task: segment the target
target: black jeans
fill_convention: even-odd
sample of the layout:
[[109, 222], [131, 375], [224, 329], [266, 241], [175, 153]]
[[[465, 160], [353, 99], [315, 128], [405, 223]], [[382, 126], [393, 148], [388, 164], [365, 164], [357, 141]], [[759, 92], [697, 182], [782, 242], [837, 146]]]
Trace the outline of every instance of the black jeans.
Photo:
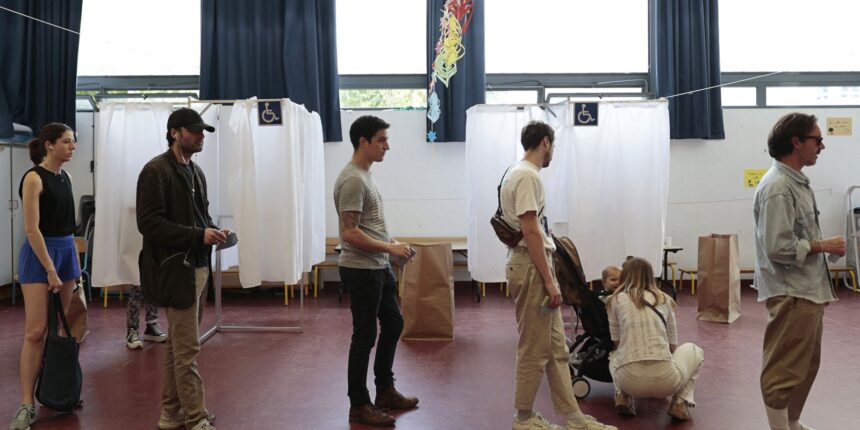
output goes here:
[[[370, 352], [376, 342], [377, 348], [374, 366], [375, 384], [378, 392], [393, 387], [394, 380], [392, 368], [398, 341], [403, 328], [403, 319], [396, 299], [397, 284], [393, 273], [389, 267], [382, 269], [358, 269], [338, 267], [342, 283], [349, 293], [353, 323], [353, 332], [349, 351], [348, 370], [348, 395], [352, 406], [357, 407], [372, 403], [366, 384]], [[377, 317], [379, 321], [379, 338], [377, 343]]]

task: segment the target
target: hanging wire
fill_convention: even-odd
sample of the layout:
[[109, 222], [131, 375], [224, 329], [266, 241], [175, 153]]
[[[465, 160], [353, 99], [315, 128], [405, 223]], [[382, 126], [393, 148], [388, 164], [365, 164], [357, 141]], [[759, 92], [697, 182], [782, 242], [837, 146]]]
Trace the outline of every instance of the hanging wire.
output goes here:
[[33, 17], [25, 14], [2, 6], [0, 6], [0, 9], [5, 10], [37, 22], [45, 24], [77, 35], [82, 35], [78, 32], [58, 25]]
[[778, 74], [785, 73], [783, 70], [778, 72], [773, 72], [765, 74], [747, 78], [727, 83], [725, 83], [708, 87], [668, 96], [662, 97], [668, 99], [677, 97], [696, 93], [710, 90], [715, 88], [719, 88], [743, 82], [760, 79], [766, 77]]
[[[117, 47], [127, 51], [158, 60], [162, 60], [166, 58], [162, 55], [155, 54], [150, 52], [146, 52], [115, 44], [113, 41], [94, 38], [90, 35], [86, 33], [81, 33], [37, 18], [9, 8], [0, 5], [0, 10], [4, 10], [28, 19], [71, 33], [78, 35], [84, 39], [88, 39], [104, 45]], [[190, 66], [192, 63], [185, 63]], [[199, 67], [198, 63], [195, 67]]]
[[[668, 99], [692, 94], [717, 88], [721, 88], [739, 83], [756, 80], [775, 75], [785, 73], [784, 71], [778, 71], [729, 82], [676, 94], [662, 97]], [[0, 10], [4, 10], [21, 16], [34, 21], [54, 27], [58, 29], [72, 33], [80, 36], [81, 33], [37, 18], [25, 14], [0, 5]], [[631, 80], [612, 81], [604, 82], [598, 82], [597, 85], [626, 82], [627, 81], [638, 81], [635, 79]], [[540, 85], [539, 81], [525, 80], [511, 83], [530, 83], [534, 82]], [[153, 54], [135, 51], [135, 52], [149, 56]]]

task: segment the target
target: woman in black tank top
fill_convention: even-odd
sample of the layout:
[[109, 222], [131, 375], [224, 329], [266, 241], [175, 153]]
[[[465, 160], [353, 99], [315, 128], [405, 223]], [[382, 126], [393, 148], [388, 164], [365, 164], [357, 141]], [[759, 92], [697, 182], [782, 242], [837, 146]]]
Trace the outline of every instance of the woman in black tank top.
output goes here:
[[26, 239], [19, 256], [18, 275], [24, 297], [26, 321], [21, 357], [21, 403], [10, 428], [26, 428], [35, 419], [34, 392], [43, 352], [42, 342], [47, 328], [47, 312], [50, 292], [59, 292], [64, 308], [68, 310], [76, 280], [81, 276], [73, 235], [75, 229], [74, 204], [70, 177], [61, 167], [72, 158], [76, 145], [74, 132], [66, 124], [52, 123], [44, 126], [36, 138], [29, 143], [30, 157], [35, 166], [24, 175], [18, 190], [22, 201]]

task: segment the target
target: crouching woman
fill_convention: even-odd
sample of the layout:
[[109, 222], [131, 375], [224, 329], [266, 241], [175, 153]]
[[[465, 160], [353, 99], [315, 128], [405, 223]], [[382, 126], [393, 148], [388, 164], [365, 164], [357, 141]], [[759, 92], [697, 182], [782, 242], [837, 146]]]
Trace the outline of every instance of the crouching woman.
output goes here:
[[690, 419], [689, 407], [694, 406], [694, 384], [703, 363], [703, 350], [695, 344], [687, 343], [677, 347], [677, 331], [675, 315], [676, 304], [670, 297], [657, 288], [652, 267], [648, 262], [640, 258], [630, 258], [624, 264], [621, 275], [621, 284], [609, 299], [607, 305], [611, 337], [617, 348], [610, 356], [610, 372], [614, 381], [616, 410], [621, 416], [635, 416], [634, 397], [672, 397], [668, 413], [673, 418], [685, 421]]

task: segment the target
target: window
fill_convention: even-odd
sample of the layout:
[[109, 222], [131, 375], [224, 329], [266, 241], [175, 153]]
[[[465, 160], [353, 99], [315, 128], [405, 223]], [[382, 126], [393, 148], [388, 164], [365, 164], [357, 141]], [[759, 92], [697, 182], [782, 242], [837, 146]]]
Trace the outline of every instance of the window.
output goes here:
[[816, 106], [820, 105], [839, 106], [844, 106], [849, 105], [856, 106], [860, 105], [860, 87], [855, 86], [845, 87], [828, 86], [826, 87], [768, 87], [766, 91], [767, 106]]
[[757, 91], [755, 87], [721, 87], [721, 100], [723, 106], [757, 106]]
[[141, 2], [102, 0], [88, 0], [83, 2], [78, 68], [78, 76], [166, 75], [199, 75], [201, 40], [201, 6], [199, 0], [172, 1], [168, 0], [152, 0]]
[[340, 105], [341, 109], [380, 108], [425, 108], [427, 104], [427, 89], [341, 89], [339, 93]]
[[338, 73], [342, 75], [357, 74], [426, 74], [426, 5], [425, 1], [381, 0], [336, 0], [336, 10]]
[[532, 0], [527, 2], [511, 0], [491, 0], [485, 2], [486, 52], [486, 73], [585, 73], [606, 72], [623, 73], [648, 72], [648, 0], [579, 1], [561, 0]]
[[620, 100], [642, 100], [647, 98], [642, 93], [642, 89], [638, 87], [570, 87], [566, 88], [546, 88], [546, 98], [547, 102], [557, 102], [561, 100], [568, 99], [579, 101], [592, 101], [607, 100], [611, 101]]
[[856, 18], [860, 13], [860, 3], [837, 0], [819, 0], [813, 3], [802, 0], [721, 0], [719, 4], [721, 68], [723, 72], [798, 71], [860, 71], [860, 44], [856, 44], [857, 28]]
[[538, 92], [535, 90], [488, 90], [486, 93], [486, 104], [533, 104], [538, 103]]

